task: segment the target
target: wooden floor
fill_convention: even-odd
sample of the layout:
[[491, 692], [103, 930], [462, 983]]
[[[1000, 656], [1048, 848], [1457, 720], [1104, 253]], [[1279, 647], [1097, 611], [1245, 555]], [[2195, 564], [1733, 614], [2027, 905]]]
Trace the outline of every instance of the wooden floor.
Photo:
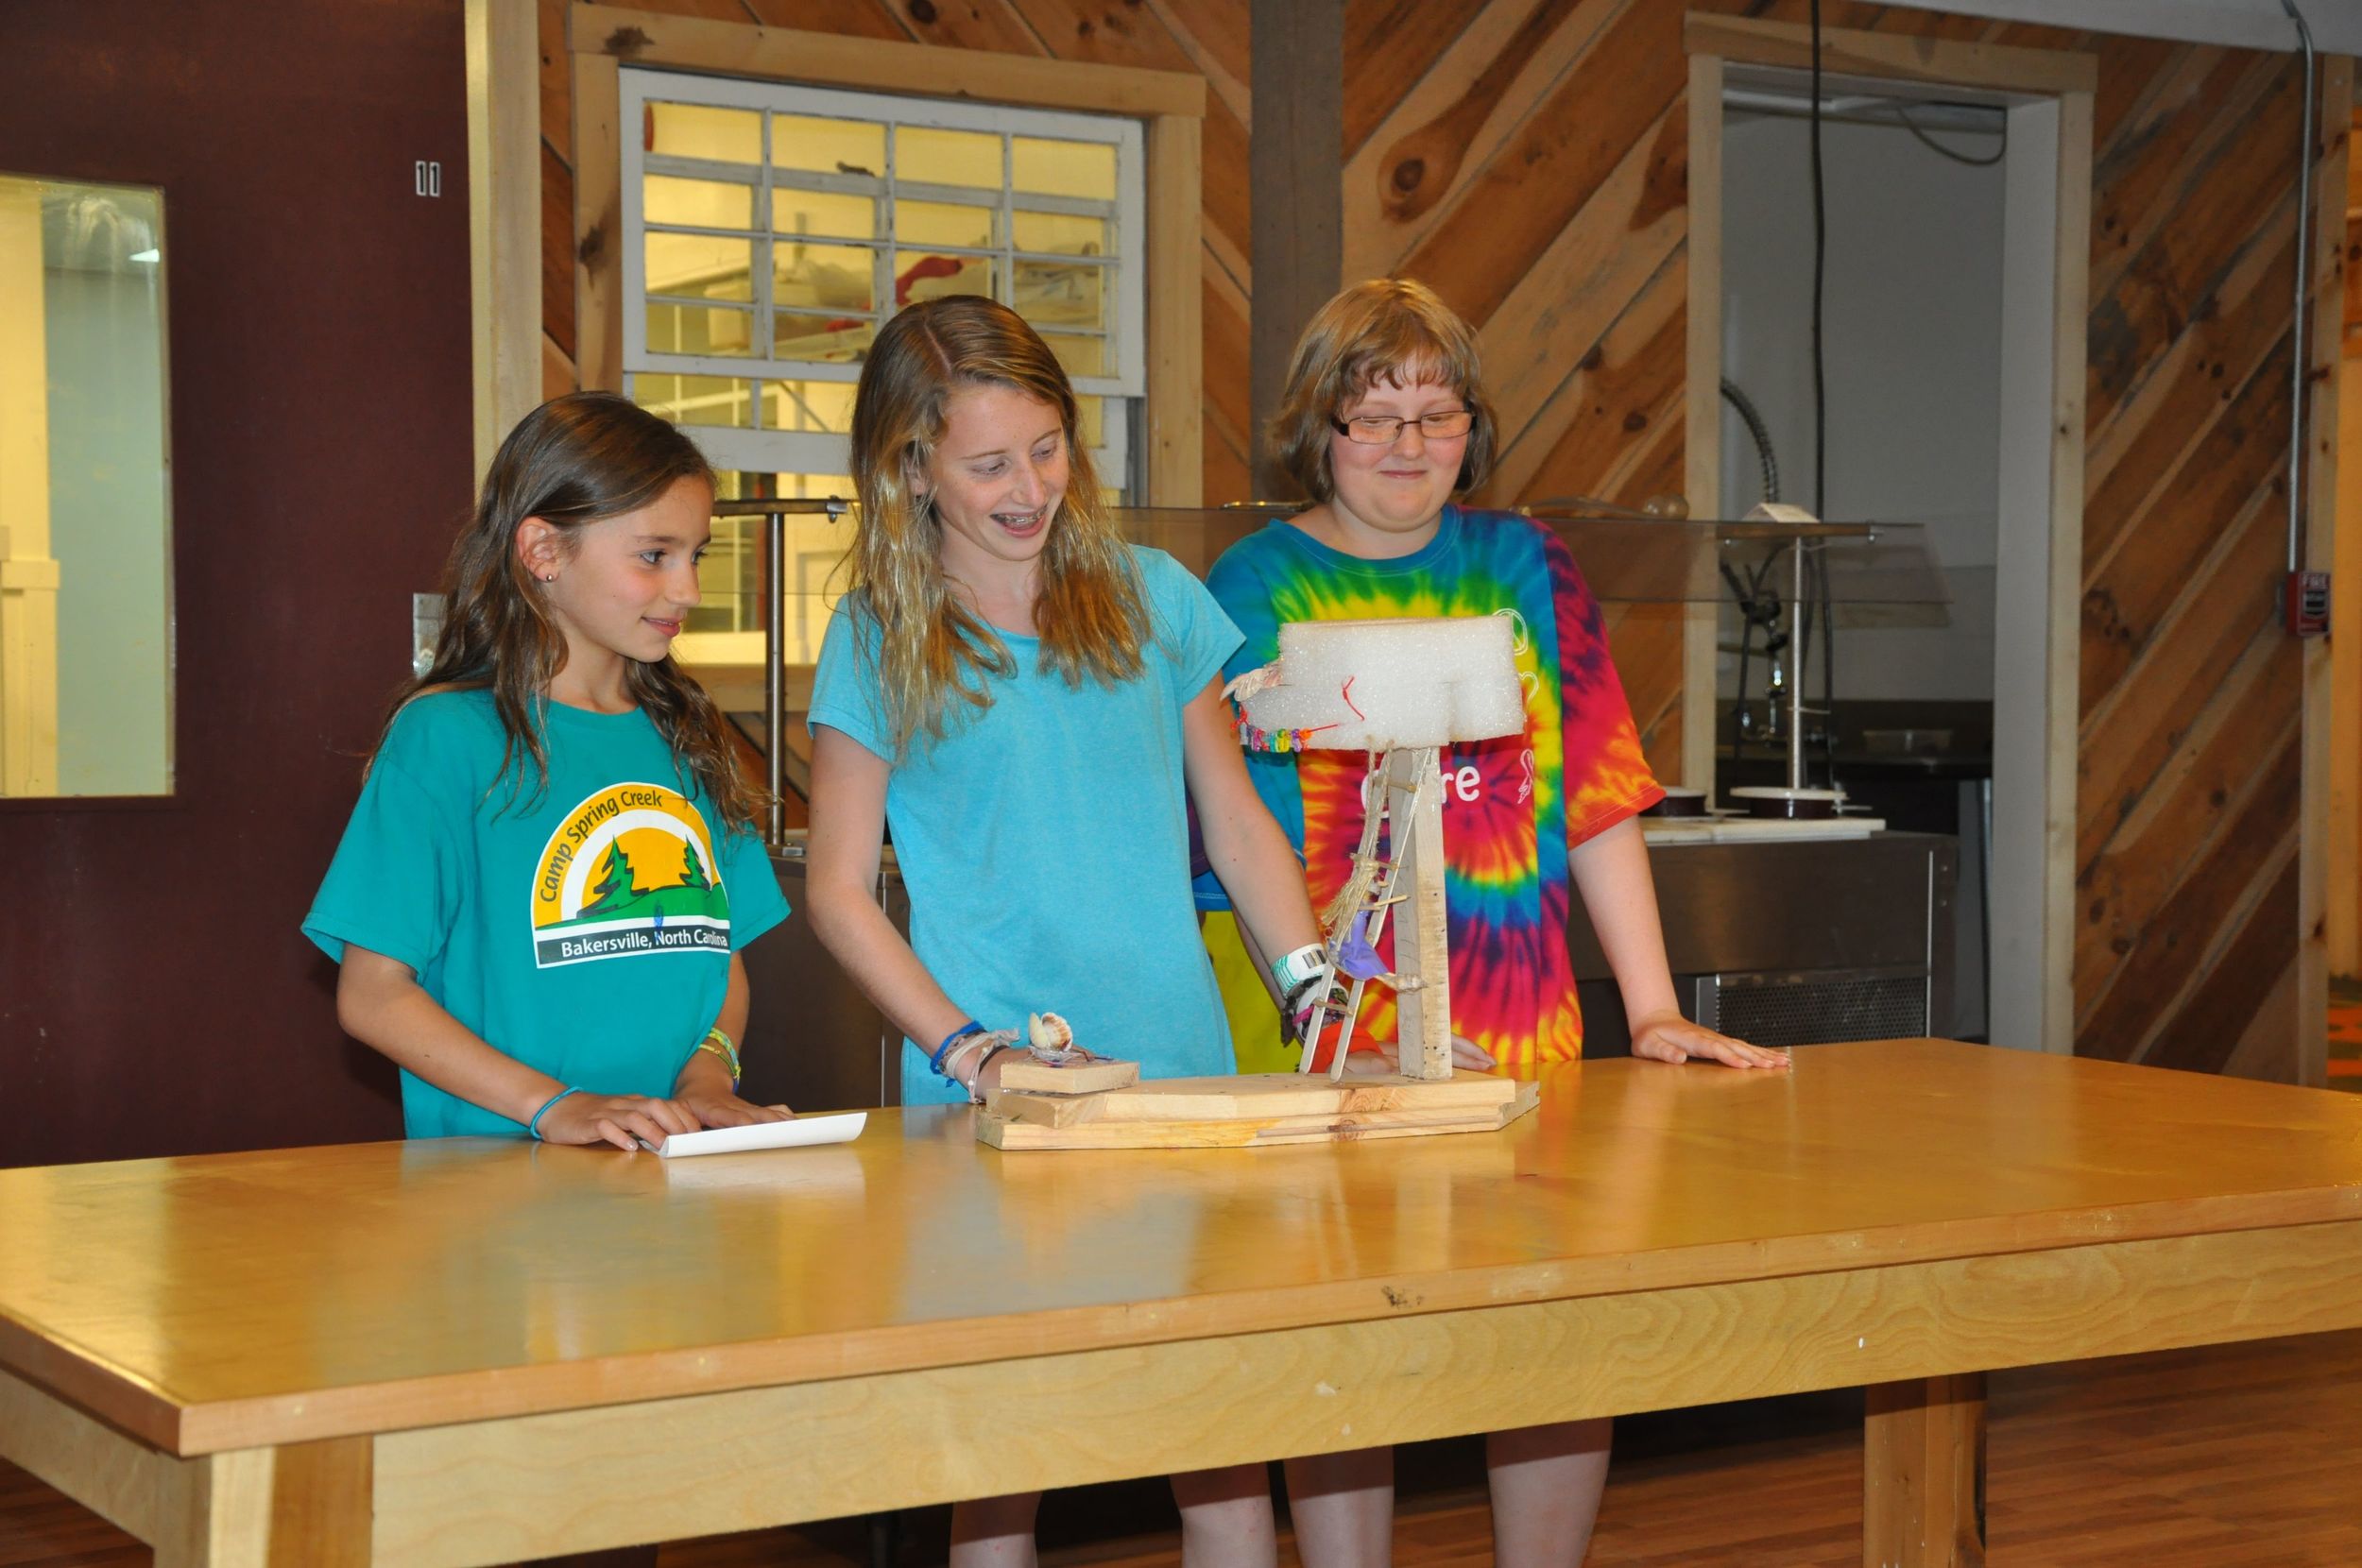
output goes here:
[[[2344, 1333], [2001, 1373], [1993, 1380], [1990, 1536], [1995, 1568], [2355, 1568], [2362, 1550], [2362, 1333]], [[1842, 1395], [1746, 1406], [1721, 1422], [1699, 1412], [1627, 1423], [1590, 1561], [1591, 1568], [1857, 1568], [1860, 1441]], [[1489, 1527], [1469, 1444], [1407, 1450], [1395, 1559], [1405, 1568], [1472, 1568], [1489, 1561]], [[1160, 1568], [1179, 1562], [1168, 1502], [1154, 1485], [1053, 1495], [1043, 1514], [1046, 1563]], [[131, 1568], [150, 1561], [148, 1551], [15, 1469], [0, 1464], [0, 1568]], [[864, 1563], [864, 1529], [846, 1524], [691, 1542], [664, 1549], [661, 1568], [835, 1568]], [[903, 1561], [941, 1560], [941, 1509], [914, 1515]], [[1751, 1429], [1751, 1440], [1702, 1448], [1733, 1423]], [[1443, 1485], [1414, 1493], [1407, 1482], [1416, 1463]]]

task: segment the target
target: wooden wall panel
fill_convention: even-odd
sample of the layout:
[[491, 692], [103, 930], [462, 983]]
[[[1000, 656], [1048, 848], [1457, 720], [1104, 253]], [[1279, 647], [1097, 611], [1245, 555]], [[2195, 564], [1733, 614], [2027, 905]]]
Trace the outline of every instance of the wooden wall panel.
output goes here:
[[[2248, 1027], [2295, 964], [2296, 768], [2301, 696], [2297, 650], [2273, 621], [2284, 514], [2299, 77], [2288, 57], [1833, 2], [1824, 23], [1907, 37], [2080, 51], [2097, 57], [2090, 305], [2075, 1002], [2080, 1050], [2134, 1060], [2289, 1077], [2296, 1054]], [[1685, 9], [1803, 24], [1802, 0], [1693, 0], [1687, 7], [1630, 0], [1494, 0], [1438, 12], [1427, 69], [1393, 39], [1348, 44], [1346, 272], [1420, 276], [1481, 328], [1508, 437], [1493, 499], [1588, 495], [1630, 504], [1677, 486], [1682, 461], [1686, 297], [1686, 108], [1679, 29]], [[1619, 611], [1611, 618], [1617, 662], [1658, 769], [1678, 766], [1679, 632], [1661, 616]], [[1384, 24], [1397, 7], [1353, 0], [1350, 22]]]
[[[1247, 0], [1142, 0], [1111, 6], [1087, 0], [634, 0], [640, 9], [885, 40], [1202, 74], [1210, 86], [1204, 131], [1205, 266], [1222, 281], [1207, 288], [1205, 331], [1206, 418], [1205, 496], [1208, 504], [1247, 497], [1245, 427], [1248, 202], [1247, 180]], [[571, 372], [574, 358], [572, 113], [565, 27], [570, 0], [540, 0], [545, 277], [565, 281], [543, 287], [544, 358], [555, 378]]]

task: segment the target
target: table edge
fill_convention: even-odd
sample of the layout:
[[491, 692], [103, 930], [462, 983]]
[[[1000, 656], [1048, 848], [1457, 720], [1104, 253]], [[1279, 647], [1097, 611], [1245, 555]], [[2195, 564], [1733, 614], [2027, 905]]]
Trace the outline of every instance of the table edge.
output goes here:
[[188, 1398], [0, 1314], [0, 1366], [161, 1450], [188, 1457], [230, 1449], [376, 1433], [737, 1389], [997, 1361], [1081, 1350], [1157, 1344], [1537, 1302], [1645, 1292], [2204, 1235], [2362, 1222], [2362, 1186], [2346, 1185], [1999, 1216], [1949, 1222], [1932, 1234], [1926, 1224], [1705, 1244], [1654, 1252], [1383, 1276], [1295, 1287], [1083, 1306], [608, 1355], [210, 1399]]

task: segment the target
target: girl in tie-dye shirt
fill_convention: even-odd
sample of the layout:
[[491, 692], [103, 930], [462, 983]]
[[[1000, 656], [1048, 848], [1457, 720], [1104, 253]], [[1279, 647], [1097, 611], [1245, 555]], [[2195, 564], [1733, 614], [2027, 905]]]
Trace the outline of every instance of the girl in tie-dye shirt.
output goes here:
[[[1321, 309], [1297, 346], [1273, 435], [1281, 459], [1315, 503], [1233, 546], [1209, 572], [1208, 587], [1246, 637], [1230, 674], [1276, 657], [1278, 625], [1291, 621], [1504, 614], [1516, 618], [1516, 657], [1528, 696], [1523, 734], [1450, 749], [1443, 760], [1445, 843], [1454, 1033], [1484, 1055], [1519, 1069], [1581, 1055], [1582, 1024], [1566, 942], [1571, 883], [1579, 891], [1621, 990], [1636, 1056], [1681, 1063], [1696, 1056], [1742, 1067], [1785, 1065], [1786, 1059], [1685, 1021], [1676, 1006], [1645, 847], [1633, 817], [1663, 793], [1648, 772], [1595, 604], [1563, 542], [1517, 515], [1463, 510], [1451, 498], [1484, 483], [1495, 454], [1495, 418], [1481, 393], [1474, 332], [1422, 284], [1390, 278], [1352, 286]], [[1493, 1434], [1487, 1441], [1498, 1562], [1509, 1568], [1581, 1562], [1604, 1481], [1609, 1426], [1603, 1419]], [[1251, 757], [1254, 782], [1300, 849], [1316, 908], [1342, 887], [1362, 827], [1364, 758], [1319, 750]], [[1290, 1494], [1307, 1556], [1384, 1540], [1392, 1485], [1389, 1451], [1372, 1450], [1290, 1462]], [[1379, 1041], [1394, 1038], [1394, 997], [1375, 988], [1363, 1016]]]
[[[1325, 543], [1293, 521], [1276, 521], [1224, 554], [1208, 584], [1247, 639], [1225, 673], [1232, 675], [1277, 657], [1278, 626], [1287, 622], [1505, 614], [1513, 620], [1518, 672], [1529, 694], [1523, 733], [1449, 747], [1441, 758], [1454, 1031], [1499, 1063], [1516, 1067], [1581, 1057], [1583, 1028], [1566, 941], [1570, 852], [1659, 799], [1607, 648], [1598, 608], [1562, 540], [1521, 516], [1445, 506], [1425, 544], [1401, 557], [1369, 560]], [[1303, 850], [1313, 907], [1324, 909], [1346, 882], [1362, 829], [1367, 759], [1359, 752], [1250, 753], [1248, 772], [1273, 813]], [[1365, 1000], [1357, 1042], [1395, 1039], [1395, 996], [1374, 983]]]

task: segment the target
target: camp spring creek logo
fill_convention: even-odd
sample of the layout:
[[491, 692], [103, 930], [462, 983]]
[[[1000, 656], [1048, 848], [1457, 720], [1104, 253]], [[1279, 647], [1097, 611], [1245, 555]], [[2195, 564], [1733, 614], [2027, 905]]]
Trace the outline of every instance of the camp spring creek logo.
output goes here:
[[730, 950], [728, 903], [706, 822], [694, 804], [676, 791], [649, 783], [624, 783], [595, 793], [568, 813], [537, 861], [532, 900], [532, 927], [538, 968], [672, 951]]

